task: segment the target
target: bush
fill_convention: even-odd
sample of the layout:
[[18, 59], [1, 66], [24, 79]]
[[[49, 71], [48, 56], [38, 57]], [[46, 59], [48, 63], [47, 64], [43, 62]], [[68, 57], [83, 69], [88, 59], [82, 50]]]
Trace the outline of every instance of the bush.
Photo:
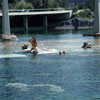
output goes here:
[[80, 17], [85, 18], [90, 18], [91, 19], [95, 16], [92, 15], [90, 10], [84, 10], [80, 12], [73, 15], [72, 18], [78, 18]]
[[79, 14], [80, 17], [87, 18], [93, 18], [92, 14], [91, 16], [91, 11], [87, 10], [83, 10], [85, 11], [81, 11]]

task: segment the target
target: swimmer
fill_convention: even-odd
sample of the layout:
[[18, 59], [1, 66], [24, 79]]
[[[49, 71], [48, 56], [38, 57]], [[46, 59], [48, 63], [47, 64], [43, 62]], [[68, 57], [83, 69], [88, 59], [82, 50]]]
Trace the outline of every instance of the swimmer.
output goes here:
[[66, 55], [67, 52], [64, 50], [65, 51], [61, 51], [60, 50], [59, 55]]
[[23, 44], [25, 45], [21, 46], [23, 50], [24, 49], [27, 49], [28, 48], [28, 44]]
[[91, 44], [88, 44], [88, 42], [84, 42], [83, 46], [81, 47], [87, 49], [88, 48], [92, 48]]

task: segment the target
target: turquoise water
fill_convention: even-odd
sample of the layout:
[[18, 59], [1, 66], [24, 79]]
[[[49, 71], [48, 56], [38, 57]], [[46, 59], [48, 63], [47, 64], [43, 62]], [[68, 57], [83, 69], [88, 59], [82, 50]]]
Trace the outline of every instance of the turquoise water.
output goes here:
[[[9, 42], [1, 41], [0, 44], [0, 100], [99, 100], [100, 98], [100, 61], [99, 63], [100, 57], [100, 39], [96, 37], [83, 37], [83, 35], [81, 34], [88, 32], [92, 32], [92, 30], [81, 30], [77, 31], [67, 30], [62, 30], [56, 31], [52, 30], [54, 31], [42, 32], [34, 32], [30, 34], [17, 34], [19, 41], [13, 42], [15, 41]], [[33, 36], [37, 37], [38, 43], [38, 48], [41, 49], [45, 48], [48, 49], [54, 49], [59, 51], [66, 50], [67, 54], [64, 56], [59, 56], [58, 52], [52, 53], [43, 53], [35, 55], [28, 53], [22, 53], [16, 52], [20, 50], [21, 50], [21, 46], [25, 43], [29, 44], [29, 46], [31, 46], [28, 42], [28, 40]], [[82, 49], [81, 47], [86, 40], [94, 46], [90, 49]]]

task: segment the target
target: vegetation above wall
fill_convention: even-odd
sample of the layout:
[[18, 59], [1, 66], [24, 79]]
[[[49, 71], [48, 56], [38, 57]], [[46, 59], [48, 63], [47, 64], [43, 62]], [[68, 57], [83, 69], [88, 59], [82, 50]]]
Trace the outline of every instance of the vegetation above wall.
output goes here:
[[[36, 9], [45, 8], [56, 8], [60, 7], [63, 8], [67, 8], [67, 4], [68, 4], [67, 0], [8, 0], [9, 2], [9, 9], [17, 9], [21, 8], [22, 9], [27, 9], [25, 8], [29, 9], [32, 8]], [[0, 5], [2, 1], [3, 0], [0, 0]], [[0, 7], [1, 9], [1, 5]]]
[[89, 9], [79, 10], [79, 7], [77, 6], [75, 6], [73, 10], [73, 14], [72, 18], [86, 18], [93, 19], [94, 17], [94, 12]]
[[95, 9], [95, 0], [87, 0], [86, 5], [86, 7], [92, 10], [93, 12]]
[[[70, 0], [8, 0], [9, 4], [9, 9], [34, 9], [32, 8], [37, 9], [43, 9], [46, 8], [44, 9], [49, 8], [60, 8], [67, 9], [69, 6], [68, 1]], [[95, 4], [95, 0], [87, 0], [85, 5], [85, 9], [87, 9], [87, 8], [93, 11], [94, 11]], [[0, 0], [0, 10], [1, 8], [1, 4], [2, 0]], [[73, 5], [75, 6], [79, 6], [80, 9], [82, 6], [81, 7], [78, 5]]]

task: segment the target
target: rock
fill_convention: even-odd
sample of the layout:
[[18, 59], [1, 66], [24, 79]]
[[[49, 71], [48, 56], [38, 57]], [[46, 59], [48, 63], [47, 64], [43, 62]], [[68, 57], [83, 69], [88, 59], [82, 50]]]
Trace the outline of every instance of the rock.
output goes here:
[[6, 34], [2, 34], [0, 37], [1, 39], [6, 40], [18, 40], [17, 36], [13, 34], [10, 35]]

